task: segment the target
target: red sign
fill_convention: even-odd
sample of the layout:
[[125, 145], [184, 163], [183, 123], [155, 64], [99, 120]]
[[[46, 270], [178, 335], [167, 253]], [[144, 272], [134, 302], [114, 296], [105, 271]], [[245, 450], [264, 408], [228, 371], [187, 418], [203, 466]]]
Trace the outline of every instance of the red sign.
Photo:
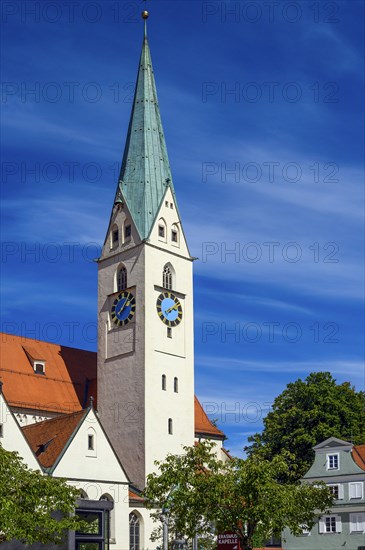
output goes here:
[[226, 532], [227, 533], [219, 534], [218, 537], [218, 550], [240, 550], [240, 545], [238, 536], [234, 533]]

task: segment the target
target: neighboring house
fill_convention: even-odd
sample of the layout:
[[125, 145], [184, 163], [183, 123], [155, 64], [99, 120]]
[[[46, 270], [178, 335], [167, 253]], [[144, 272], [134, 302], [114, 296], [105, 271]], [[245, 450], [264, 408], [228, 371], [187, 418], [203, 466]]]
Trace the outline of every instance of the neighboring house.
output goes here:
[[315, 457], [313, 465], [305, 475], [302, 481], [309, 482], [324, 481], [335, 495], [335, 503], [329, 514], [323, 515], [311, 530], [303, 529], [303, 534], [298, 537], [293, 536], [288, 530], [284, 531], [283, 538], [283, 548], [287, 550], [325, 550], [329, 549], [360, 550], [365, 550], [365, 507], [364, 492], [365, 470], [365, 445], [355, 446], [351, 443], [332, 437], [314, 447]]

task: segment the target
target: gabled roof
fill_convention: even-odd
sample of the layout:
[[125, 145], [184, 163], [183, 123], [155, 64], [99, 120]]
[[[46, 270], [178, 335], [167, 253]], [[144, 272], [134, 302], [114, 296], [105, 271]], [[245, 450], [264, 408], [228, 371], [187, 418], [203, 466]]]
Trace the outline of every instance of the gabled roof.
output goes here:
[[[3, 391], [9, 406], [14, 407], [42, 410], [59, 413], [68, 413], [78, 411], [86, 406], [91, 395], [90, 387], [94, 390], [93, 381], [96, 377], [96, 353], [45, 342], [19, 336], [15, 336], [1, 333], [0, 378], [4, 384]], [[35, 359], [46, 361], [46, 374], [36, 374], [28, 355], [30, 355]]]
[[203, 437], [210, 437], [218, 439], [225, 439], [225, 434], [214, 425], [209, 419], [202, 406], [195, 395], [195, 433], [196, 437], [202, 436]]
[[314, 451], [327, 448], [344, 447], [351, 447], [352, 443], [345, 441], [335, 437], [331, 437], [313, 447]]
[[352, 456], [355, 462], [361, 469], [365, 470], [365, 445], [357, 445], [359, 446], [354, 446], [352, 450]]
[[143, 41], [133, 104], [115, 201], [126, 203], [142, 240], [148, 238], [160, 207], [167, 188], [170, 187], [174, 195], [174, 189], [160, 113], [150, 51], [146, 34]]
[[88, 412], [89, 408], [71, 414], [67, 414], [48, 420], [30, 425], [22, 428], [22, 430], [30, 446], [42, 467], [48, 469], [53, 467], [73, 435], [75, 433]]

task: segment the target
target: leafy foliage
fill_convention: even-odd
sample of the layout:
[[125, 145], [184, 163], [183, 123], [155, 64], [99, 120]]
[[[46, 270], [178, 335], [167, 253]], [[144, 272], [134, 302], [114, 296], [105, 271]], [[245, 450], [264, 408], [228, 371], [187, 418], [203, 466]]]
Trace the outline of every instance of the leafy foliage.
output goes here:
[[295, 472], [291, 471], [286, 477], [286, 481], [296, 481], [306, 473], [313, 461], [314, 457], [313, 446], [332, 436], [359, 444], [365, 443], [365, 419], [364, 415], [365, 399], [365, 392], [357, 392], [348, 382], [338, 385], [329, 372], [311, 373], [303, 382], [300, 378], [296, 382], [288, 384], [286, 389], [275, 399], [272, 411], [264, 418], [264, 429], [262, 433], [257, 433], [248, 439], [253, 443], [245, 449], [250, 455], [258, 453], [269, 461], [285, 449], [295, 456], [295, 461], [298, 467]]
[[75, 508], [75, 502], [79, 495], [79, 491], [67, 485], [65, 481], [42, 475], [40, 472], [31, 470], [24, 464], [18, 453], [7, 451], [0, 446], [0, 543], [9, 540], [15, 539], [28, 544], [36, 542], [47, 543], [60, 543], [64, 539], [65, 531], [69, 529], [74, 530], [81, 525], [79, 520], [73, 515]]
[[[276, 456], [271, 462], [255, 455], [247, 459], [234, 459], [224, 462], [218, 460], [210, 442], [204, 442], [196, 446], [183, 448], [186, 454], [181, 456], [169, 454], [164, 462], [157, 463], [161, 472], [149, 474], [144, 494], [149, 508], [165, 506], [168, 510], [169, 522], [177, 533], [181, 533], [191, 539], [197, 534], [199, 538], [209, 537], [213, 527], [215, 534], [227, 531], [236, 532], [240, 539], [242, 549], [247, 550], [266, 541], [273, 535], [280, 535], [284, 528], [288, 527], [295, 534], [300, 534], [302, 524], [312, 526], [317, 515], [326, 510], [333, 504], [333, 498], [325, 486], [282, 484], [277, 478], [295, 467], [289, 455]], [[160, 520], [160, 513], [155, 512], [154, 517], [156, 521]]]

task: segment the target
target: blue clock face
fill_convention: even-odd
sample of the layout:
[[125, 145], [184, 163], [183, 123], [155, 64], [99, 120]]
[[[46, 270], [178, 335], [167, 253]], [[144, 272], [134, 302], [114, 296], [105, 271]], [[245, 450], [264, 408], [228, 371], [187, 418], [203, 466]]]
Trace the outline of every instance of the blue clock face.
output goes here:
[[164, 322], [167, 326], [171, 327], [175, 327], [181, 322], [183, 313], [181, 304], [177, 297], [171, 292], [164, 292], [158, 296], [156, 307], [157, 307], [157, 312], [162, 322]]
[[121, 292], [116, 298], [113, 303], [111, 310], [111, 318], [114, 323], [118, 326], [122, 326], [126, 325], [130, 321], [131, 321], [134, 315], [136, 307], [135, 297], [131, 293], [127, 292]]

